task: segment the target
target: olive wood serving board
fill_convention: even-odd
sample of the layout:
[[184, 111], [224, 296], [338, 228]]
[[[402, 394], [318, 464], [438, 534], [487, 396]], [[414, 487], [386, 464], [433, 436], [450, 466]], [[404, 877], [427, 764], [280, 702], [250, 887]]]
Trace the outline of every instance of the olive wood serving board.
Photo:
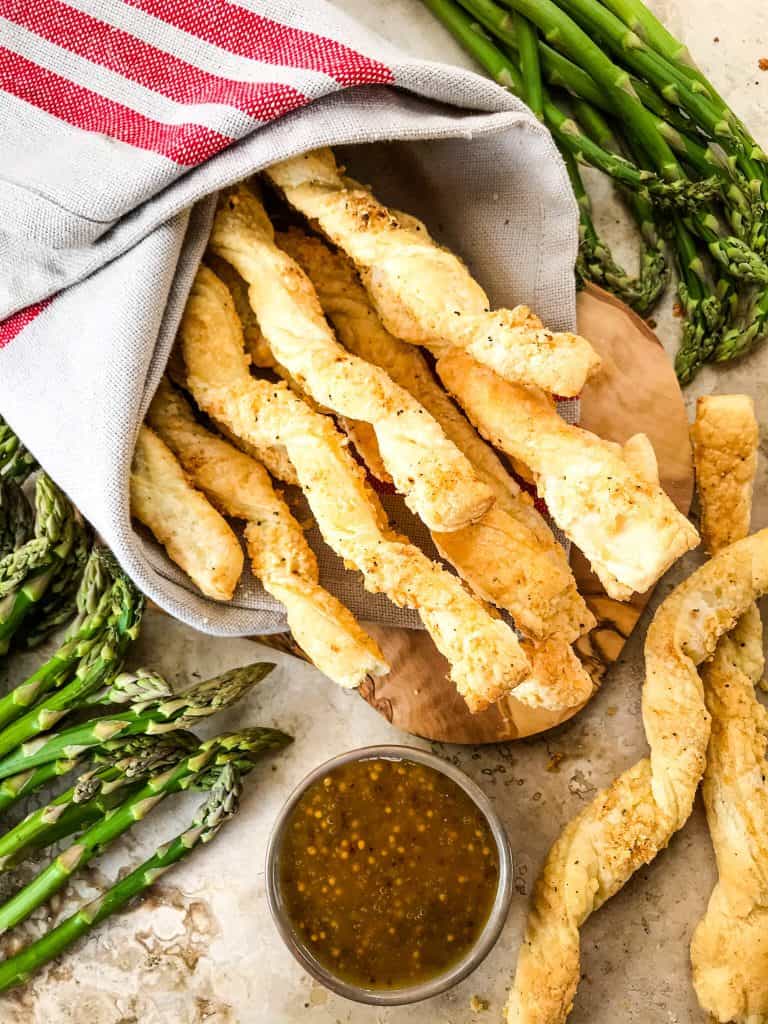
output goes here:
[[[693, 471], [686, 414], [682, 396], [672, 365], [648, 324], [608, 293], [590, 284], [578, 297], [577, 310], [579, 332], [589, 338], [604, 361], [601, 371], [582, 393], [580, 425], [603, 437], [621, 443], [639, 431], [648, 434], [657, 455], [661, 483], [682, 512], [689, 513], [693, 490]], [[506, 741], [530, 736], [560, 724], [579, 712], [584, 705], [559, 712], [529, 708], [509, 696], [482, 713], [471, 715], [448, 677], [447, 664], [426, 632], [365, 623], [366, 629], [377, 639], [392, 669], [386, 677], [366, 681], [359, 694], [391, 723], [408, 732], [433, 740], [471, 744]], [[596, 627], [577, 642], [576, 649], [597, 689], [635, 627], [653, 591], [637, 595], [624, 604], [608, 597], [580, 552], [572, 548], [571, 563], [577, 583], [597, 621]], [[288, 634], [259, 638], [262, 643], [303, 656]]]

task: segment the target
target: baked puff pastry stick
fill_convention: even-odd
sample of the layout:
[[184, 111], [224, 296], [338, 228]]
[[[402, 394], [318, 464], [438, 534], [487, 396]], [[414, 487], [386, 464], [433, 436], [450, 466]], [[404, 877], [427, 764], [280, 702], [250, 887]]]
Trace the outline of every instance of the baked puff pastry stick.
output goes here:
[[478, 519], [494, 501], [491, 490], [476, 477], [468, 461], [418, 402], [380, 369], [348, 353], [336, 339], [323, 314], [312, 285], [298, 265], [274, 243], [274, 229], [258, 197], [242, 184], [222, 195], [208, 244], [215, 254], [231, 263], [249, 286], [249, 300], [263, 334], [275, 358], [321, 406], [343, 416], [372, 424], [384, 465], [411, 509], [431, 528], [449, 531], [458, 529]]
[[579, 930], [589, 916], [622, 887], [639, 867], [652, 861], [688, 819], [705, 764], [711, 724], [697, 667], [711, 656], [719, 639], [732, 629], [756, 598], [768, 592], [768, 528], [724, 549], [677, 587], [658, 608], [648, 632], [645, 647], [646, 676], [643, 691], [643, 720], [651, 754], [626, 771], [566, 826], [550, 851], [538, 879], [506, 1011], [507, 1024], [563, 1024], [571, 1010], [580, 975]]
[[198, 405], [216, 421], [223, 422], [232, 433], [254, 443], [284, 444], [323, 537], [349, 567], [362, 571], [367, 589], [384, 593], [396, 604], [417, 610], [439, 650], [450, 663], [452, 678], [471, 711], [481, 710], [519, 684], [529, 672], [530, 665], [513, 631], [467, 592], [459, 580], [428, 559], [419, 549], [391, 532], [380, 504], [365, 483], [364, 472], [347, 451], [346, 442], [330, 418], [314, 411], [285, 385], [253, 378], [243, 348], [242, 330], [227, 288], [208, 268], [199, 268], [180, 326], [180, 341], [186, 366], [186, 382]]
[[276, 242], [300, 265], [313, 284], [324, 311], [344, 346], [356, 355], [382, 368], [422, 404], [471, 463], [475, 472], [492, 490], [497, 501], [477, 522], [451, 533], [431, 531], [438, 550], [482, 598], [510, 612], [522, 633], [536, 641], [555, 636], [568, 644], [594, 625], [594, 619], [578, 591], [564, 551], [545, 522], [489, 446], [479, 436], [438, 383], [421, 353], [388, 332], [379, 318], [348, 257], [308, 233], [294, 228], [276, 235]]
[[389, 210], [375, 199], [369, 190], [344, 177], [330, 149], [319, 149], [273, 165], [264, 172], [293, 207], [318, 225], [324, 234], [351, 257], [385, 326], [395, 336], [413, 344], [425, 346], [438, 357], [453, 347], [463, 349], [507, 379], [535, 385], [562, 396], [576, 396], [601, 362], [589, 342], [575, 334], [550, 332], [526, 306], [490, 311], [488, 297], [458, 257], [434, 243], [425, 226], [415, 218]]
[[265, 468], [257, 461], [211, 433], [197, 422], [186, 399], [163, 379], [148, 411], [147, 422], [172, 450], [195, 485], [205, 493], [214, 505], [226, 514], [245, 521], [245, 541], [255, 577], [261, 580], [266, 590], [285, 605], [288, 622], [294, 637], [316, 667], [343, 687], [357, 687], [368, 675], [381, 676], [389, 670], [377, 643], [363, 631], [349, 610], [319, 584], [318, 564], [301, 528], [281, 496], [275, 491]]
[[[694, 986], [701, 1006], [714, 1020], [739, 1024], [766, 1024], [768, 1020], [768, 782], [766, 778], [766, 736], [768, 732], [768, 714], [755, 695], [755, 685], [762, 679], [764, 668], [762, 624], [756, 604], [749, 607], [732, 632], [722, 638], [711, 662], [701, 669], [707, 706], [713, 720], [702, 787], [708, 822], [720, 875], [706, 910], [693, 935], [691, 953]], [[714, 553], [748, 532], [759, 437], [752, 400], [745, 395], [700, 397], [692, 433], [696, 472], [701, 505], [703, 542]]]
[[634, 439], [627, 454], [618, 445], [565, 422], [542, 393], [504, 380], [463, 353], [452, 353], [438, 361], [437, 372], [449, 391], [455, 396], [483, 437], [507, 454], [525, 463], [533, 471], [538, 491], [558, 526], [583, 551], [610, 597], [625, 601], [633, 592], [646, 592], [681, 555], [698, 544], [697, 531], [661, 488], [649, 462]]
[[146, 526], [165, 548], [173, 562], [180, 566], [206, 596], [222, 601], [231, 600], [243, 569], [244, 559], [241, 547], [230, 527], [202, 493], [193, 486], [170, 448], [148, 427], [142, 426], [139, 431], [130, 474], [130, 498], [132, 515]]

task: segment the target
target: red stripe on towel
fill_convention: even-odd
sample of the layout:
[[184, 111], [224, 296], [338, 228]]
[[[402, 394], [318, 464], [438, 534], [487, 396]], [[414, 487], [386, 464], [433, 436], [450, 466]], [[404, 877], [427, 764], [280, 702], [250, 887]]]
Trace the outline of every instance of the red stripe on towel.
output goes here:
[[130, 4], [161, 20], [233, 53], [271, 64], [300, 68], [326, 73], [342, 86], [391, 83], [395, 80], [390, 69], [382, 63], [357, 52], [339, 41], [273, 21], [243, 7], [220, 0], [125, 0]]
[[233, 139], [204, 126], [189, 124], [174, 125], [156, 121], [128, 107], [72, 82], [7, 49], [0, 47], [0, 88], [61, 120], [87, 131], [100, 133], [138, 148], [155, 152], [183, 166], [196, 166], [231, 144]]
[[180, 103], [219, 103], [233, 107], [260, 121], [270, 121], [308, 102], [308, 98], [291, 86], [279, 83], [233, 80], [210, 73], [195, 66], [91, 15], [55, 0], [0, 0], [0, 15], [65, 49]]

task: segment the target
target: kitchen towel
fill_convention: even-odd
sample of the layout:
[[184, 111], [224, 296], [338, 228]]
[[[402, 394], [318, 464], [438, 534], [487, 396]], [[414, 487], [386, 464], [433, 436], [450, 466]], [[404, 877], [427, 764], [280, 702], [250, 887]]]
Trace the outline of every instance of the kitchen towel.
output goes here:
[[[217, 635], [267, 634], [286, 627], [282, 610], [247, 572], [228, 605], [206, 599], [129, 518], [128, 479], [136, 432], [167, 361], [187, 294], [208, 236], [216, 191], [282, 158], [324, 145], [337, 146], [352, 174], [374, 185], [384, 200], [425, 219], [436, 236], [461, 254], [497, 305], [527, 302], [554, 329], [575, 329], [574, 261], [577, 244], [577, 212], [564, 168], [547, 132], [516, 98], [473, 72], [408, 57], [322, 0], [299, 4], [276, 0], [0, 0], [0, 412], [111, 547], [127, 572], [158, 606], [198, 629]], [[322, 581], [360, 617], [397, 625], [418, 626], [417, 615], [364, 592], [359, 576], [346, 571], [313, 531], [309, 536], [320, 557]], [[397, 525], [429, 550], [423, 530], [393, 497], [387, 505]]]

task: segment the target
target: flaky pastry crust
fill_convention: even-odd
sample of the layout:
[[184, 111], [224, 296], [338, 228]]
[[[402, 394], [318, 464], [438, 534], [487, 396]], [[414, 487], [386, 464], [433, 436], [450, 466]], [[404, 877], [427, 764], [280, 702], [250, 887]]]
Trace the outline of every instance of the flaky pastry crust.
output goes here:
[[185, 398], [163, 379], [148, 411], [147, 422], [173, 451], [192, 480], [223, 513], [246, 521], [245, 539], [254, 575], [261, 580], [266, 590], [285, 605], [289, 626], [296, 640], [315, 666], [343, 687], [356, 687], [369, 675], [380, 676], [389, 670], [377, 643], [363, 631], [350, 611], [319, 584], [317, 561], [300, 527], [281, 495], [275, 491], [264, 466], [198, 424]]
[[701, 508], [701, 531], [707, 551], [714, 552], [749, 533], [753, 485], [757, 462], [758, 430], [752, 399], [744, 395], [717, 395], [698, 398], [696, 418], [691, 430], [697, 485]]
[[434, 641], [451, 665], [451, 676], [471, 710], [480, 710], [512, 690], [528, 673], [530, 666], [513, 631], [463, 588], [461, 582], [389, 529], [384, 512], [330, 418], [312, 410], [283, 383], [274, 384], [251, 376], [243, 349], [242, 331], [227, 287], [206, 267], [199, 268], [181, 324], [180, 339], [186, 366], [186, 383], [201, 408], [235, 434], [255, 443], [284, 444], [324, 539], [349, 567], [362, 571], [367, 589], [385, 593], [394, 603], [417, 610]]
[[636, 447], [628, 462], [620, 446], [563, 421], [552, 404], [534, 390], [504, 380], [463, 353], [456, 352], [438, 361], [438, 374], [450, 392], [454, 394], [482, 436], [503, 451], [527, 464], [534, 473], [537, 489], [556, 523], [586, 556], [610, 597], [625, 601], [633, 591], [644, 592], [686, 551], [696, 546], [699, 539], [694, 526], [680, 513], [655, 479], [647, 479], [652, 468]]
[[506, 1011], [507, 1024], [563, 1024], [571, 1008], [580, 976], [579, 930], [587, 918], [626, 883], [636, 870], [653, 859], [688, 818], [705, 765], [710, 723], [697, 666], [712, 655], [718, 640], [733, 627], [757, 597], [768, 591], [768, 529], [723, 549], [674, 590], [656, 612], [645, 643], [646, 677], [643, 690], [643, 719], [651, 753], [619, 777], [568, 824], [551, 849], [537, 883]]
[[[762, 622], [757, 605], [750, 606], [731, 633], [721, 639], [712, 661], [701, 669], [707, 707], [713, 719], [702, 789], [719, 875], [705, 914], [694, 932], [691, 947], [693, 981], [701, 1007], [717, 1021], [741, 1024], [768, 1024], [768, 783], [766, 779], [766, 736], [768, 732], [768, 713], [755, 694], [755, 685], [761, 681], [764, 669]], [[701, 505], [703, 541], [710, 551], [716, 552], [748, 532], [754, 476], [757, 462], [758, 428], [751, 399], [741, 395], [700, 398], [692, 434]]]
[[[431, 532], [438, 550], [459, 572], [477, 594], [511, 614], [522, 633], [536, 640], [558, 636], [565, 645], [592, 627], [595, 621], [578, 591], [564, 551], [528, 496], [523, 493], [490, 447], [479, 436], [438, 383], [421, 353], [387, 332], [347, 256], [331, 249], [324, 241], [295, 228], [276, 235], [276, 241], [303, 269], [315, 288], [322, 307], [334, 327], [339, 340], [354, 354], [382, 368], [425, 407], [469, 460], [478, 476], [492, 489], [497, 502], [476, 523], [451, 533]], [[586, 687], [588, 679], [579, 662], [570, 666]]]
[[478, 519], [494, 501], [492, 491], [476, 477], [470, 464], [423, 407], [379, 368], [347, 352], [336, 339], [325, 318], [310, 281], [294, 261], [275, 245], [273, 227], [258, 197], [243, 184], [222, 195], [208, 244], [217, 255], [231, 263], [249, 285], [249, 300], [263, 334], [275, 358], [324, 409], [373, 425], [383, 463], [411, 509], [430, 527], [447, 531], [458, 529]]
[[351, 257], [387, 329], [398, 338], [428, 348], [438, 357], [454, 346], [464, 350], [508, 379], [539, 386], [562, 396], [578, 395], [588, 377], [599, 368], [600, 359], [587, 341], [575, 334], [550, 332], [527, 307], [491, 311], [487, 295], [456, 256], [435, 243], [420, 220], [387, 209], [363, 186], [344, 178], [330, 149], [319, 149], [275, 164], [264, 172], [292, 206], [318, 225], [324, 234]]
[[230, 527], [202, 493], [193, 486], [174, 455], [164, 442], [148, 427], [142, 426], [139, 431], [131, 469], [130, 484], [131, 511], [133, 516], [146, 526], [165, 548], [171, 560], [181, 567], [206, 596], [222, 601], [231, 600], [243, 569], [244, 559], [242, 549]]

